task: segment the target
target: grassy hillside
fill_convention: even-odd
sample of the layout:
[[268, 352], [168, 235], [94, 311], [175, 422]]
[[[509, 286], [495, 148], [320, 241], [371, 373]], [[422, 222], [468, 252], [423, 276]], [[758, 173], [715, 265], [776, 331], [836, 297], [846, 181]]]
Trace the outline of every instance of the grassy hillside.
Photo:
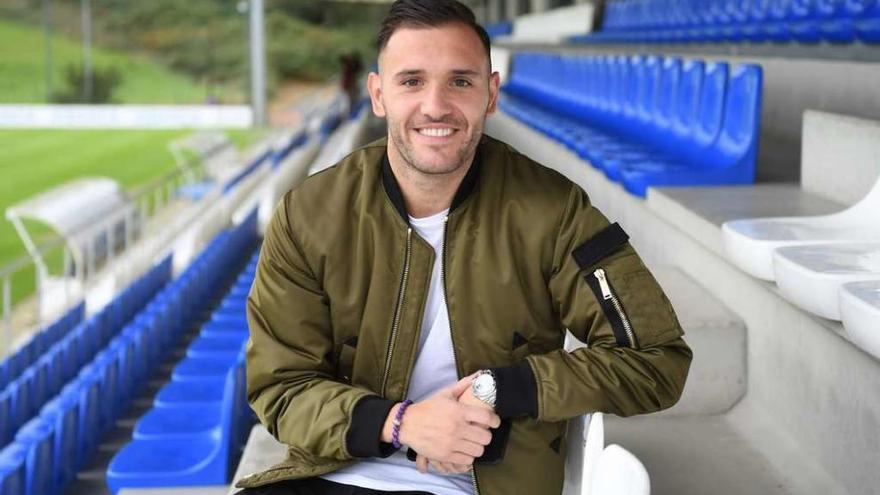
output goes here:
[[[0, 19], [0, 103], [46, 103], [46, 96], [44, 46], [43, 32], [39, 27]], [[173, 73], [161, 65], [145, 58], [97, 48], [93, 49], [94, 67], [116, 67], [122, 75], [122, 81], [114, 96], [114, 101], [121, 103], [198, 103], [204, 101], [205, 91], [187, 77]], [[82, 60], [82, 47], [80, 43], [57, 34], [52, 37], [53, 86], [56, 91], [66, 86], [64, 72], [69, 63], [80, 64]]]

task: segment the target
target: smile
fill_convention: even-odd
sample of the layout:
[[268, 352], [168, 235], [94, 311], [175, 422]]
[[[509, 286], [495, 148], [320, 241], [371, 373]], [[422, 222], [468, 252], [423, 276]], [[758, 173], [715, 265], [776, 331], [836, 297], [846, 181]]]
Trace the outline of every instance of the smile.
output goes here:
[[449, 136], [455, 132], [455, 129], [449, 128], [421, 128], [416, 130], [419, 134], [430, 137], [445, 137]]

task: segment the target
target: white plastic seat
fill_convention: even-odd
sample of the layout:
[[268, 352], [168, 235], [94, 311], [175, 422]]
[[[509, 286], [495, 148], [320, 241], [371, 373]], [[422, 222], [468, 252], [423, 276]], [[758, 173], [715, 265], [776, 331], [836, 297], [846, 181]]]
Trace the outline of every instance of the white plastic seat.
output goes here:
[[844, 284], [839, 292], [840, 310], [844, 327], [849, 338], [853, 343], [876, 358], [880, 359], [880, 281], [870, 281], [868, 282], [856, 282]]
[[880, 280], [880, 242], [824, 245], [811, 245], [780, 248], [774, 252], [773, 261], [775, 280], [785, 298], [805, 310], [822, 317], [835, 320], [841, 319], [838, 293], [842, 285], [848, 282]]
[[642, 463], [630, 452], [616, 444], [612, 444], [605, 448], [595, 463], [593, 476], [591, 480], [590, 495], [650, 495], [650, 480], [647, 471]]
[[767, 280], [774, 280], [773, 261], [773, 253], [776, 248], [803, 245], [866, 242], [880, 242], [880, 225], [873, 217], [880, 208], [880, 180], [878, 180], [868, 194], [860, 202], [845, 210], [834, 214], [809, 217], [786, 217], [755, 219], [745, 219], [726, 222], [722, 225], [722, 235], [725, 249], [729, 258], [744, 271], [755, 277]]
[[602, 413], [597, 412], [569, 420], [568, 436], [568, 450], [566, 460], [563, 495], [586, 495], [590, 493], [591, 479], [595, 471], [594, 467], [604, 448], [604, 422]]

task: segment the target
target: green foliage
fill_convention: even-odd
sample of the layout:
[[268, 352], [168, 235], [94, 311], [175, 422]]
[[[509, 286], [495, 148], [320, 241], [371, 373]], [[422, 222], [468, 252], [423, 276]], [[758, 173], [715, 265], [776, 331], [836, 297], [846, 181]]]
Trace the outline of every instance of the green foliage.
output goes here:
[[66, 80], [67, 86], [64, 90], [55, 92], [52, 96], [52, 100], [57, 103], [110, 103], [114, 92], [122, 82], [122, 75], [116, 67], [97, 67], [93, 68], [91, 94], [86, 94], [86, 76], [83, 66], [70, 64], [66, 68]]
[[281, 79], [291, 78], [313, 80], [323, 80], [339, 71], [339, 55], [356, 52], [364, 56], [370, 56], [372, 51], [364, 41], [367, 36], [364, 29], [332, 30], [324, 29], [278, 13], [272, 13], [267, 16], [267, 56], [270, 64]]
[[[189, 78], [175, 73], [148, 56], [97, 47], [93, 49], [93, 62], [96, 67], [114, 67], [120, 72], [122, 80], [113, 93], [113, 100], [122, 103], [190, 103], [203, 101], [206, 92]], [[39, 26], [0, 19], [0, 103], [47, 103], [45, 45], [43, 31]], [[69, 66], [82, 64], [82, 46], [56, 29], [51, 38], [52, 76], [53, 94], [63, 88], [65, 77], [64, 69]]]
[[[248, 13], [238, 11], [239, 7], [248, 3], [232, 0], [91, 0], [94, 46], [135, 54], [160, 62], [163, 66], [201, 85], [199, 101], [209, 97], [228, 103], [245, 101], [249, 78]], [[268, 63], [268, 79], [272, 84], [287, 79], [323, 80], [339, 71], [339, 54], [358, 51], [367, 63], [374, 57], [373, 42], [378, 19], [388, 6], [311, 0], [266, 0], [266, 40]], [[31, 46], [36, 48], [31, 59], [38, 67], [42, 57], [42, 0], [1, 0], [0, 17], [29, 23], [34, 34]], [[50, 0], [52, 30], [74, 39], [81, 36], [79, 0]], [[137, 84], [128, 74], [128, 67], [118, 64], [124, 80], [114, 98], [126, 102], [126, 85]], [[159, 84], [165, 91], [174, 91], [167, 84]], [[0, 63], [0, 90], [4, 68]], [[0, 55], [13, 49], [0, 47]], [[35, 81], [41, 80], [38, 71]], [[146, 91], [148, 85], [139, 85]], [[172, 101], [182, 101], [177, 96]]]

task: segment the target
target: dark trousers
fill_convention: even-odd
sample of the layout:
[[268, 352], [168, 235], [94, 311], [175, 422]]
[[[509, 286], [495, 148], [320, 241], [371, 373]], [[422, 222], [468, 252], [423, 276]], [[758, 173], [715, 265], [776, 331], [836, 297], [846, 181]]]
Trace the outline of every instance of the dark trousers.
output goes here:
[[428, 492], [414, 491], [396, 491], [392, 492], [376, 490], [354, 486], [346, 485], [315, 477], [296, 480], [283, 481], [260, 487], [247, 489], [240, 491], [235, 495], [381, 495], [385, 494], [408, 495], [432, 495]]

